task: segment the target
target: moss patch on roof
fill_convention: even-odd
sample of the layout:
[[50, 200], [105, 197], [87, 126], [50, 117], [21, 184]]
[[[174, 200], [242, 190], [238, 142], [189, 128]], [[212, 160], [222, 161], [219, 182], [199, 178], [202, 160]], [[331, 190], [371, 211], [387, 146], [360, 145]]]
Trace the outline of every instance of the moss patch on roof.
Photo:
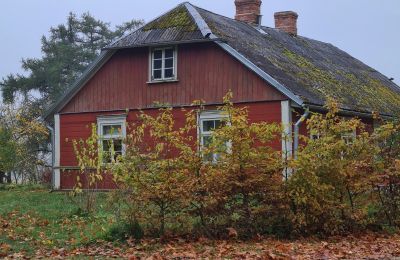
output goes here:
[[143, 26], [143, 31], [147, 31], [157, 29], [164, 29], [176, 27], [181, 27], [185, 28], [185, 31], [194, 31], [198, 29], [196, 25], [192, 19], [190, 15], [184, 6], [182, 6], [175, 9], [154, 21], [148, 24], [144, 27]]
[[343, 104], [353, 104], [358, 107], [360, 111], [381, 111], [383, 110], [392, 111], [394, 106], [400, 108], [400, 95], [386, 86], [379, 80], [370, 75], [369, 71], [365, 71], [361, 77], [357, 77], [356, 75], [340, 70], [331, 71], [323, 69], [319, 66], [315, 65], [312, 61], [303, 56], [284, 48], [282, 52], [283, 59], [271, 59], [275, 66], [279, 67], [294, 76], [296, 81], [300, 81], [302, 85], [311, 89], [316, 93], [316, 91], [321, 98], [325, 100], [330, 96]]

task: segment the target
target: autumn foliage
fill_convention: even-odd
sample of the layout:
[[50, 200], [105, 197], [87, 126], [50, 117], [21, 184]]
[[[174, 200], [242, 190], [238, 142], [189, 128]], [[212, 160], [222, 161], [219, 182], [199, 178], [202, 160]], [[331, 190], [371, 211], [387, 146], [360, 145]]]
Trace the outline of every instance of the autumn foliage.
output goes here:
[[[124, 154], [117, 157], [112, 163], [100, 167], [112, 174], [120, 189], [109, 195], [118, 221], [127, 224], [127, 235], [136, 237], [147, 236], [196, 235], [200, 236], [244, 238], [267, 234], [272, 234], [281, 236], [323, 234], [333, 235], [368, 230], [397, 229], [400, 223], [400, 124], [393, 121], [380, 120], [381, 126], [369, 132], [360, 119], [339, 117], [338, 105], [333, 101], [328, 101], [326, 114], [312, 114], [307, 121], [309, 136], [302, 136], [303, 143], [295, 158], [282, 158], [287, 155], [271, 147], [271, 142], [284, 138], [283, 126], [273, 123], [249, 121], [247, 109], [234, 106], [230, 100], [232, 96], [229, 92], [224, 99], [224, 105], [218, 108], [223, 120], [213, 131], [205, 146], [197, 136], [199, 130], [198, 118], [205, 110], [199, 101], [190, 109], [184, 110], [186, 123], [176, 122], [172, 108], [162, 108], [154, 117], [142, 112], [137, 121], [128, 128]], [[97, 161], [90, 157], [85, 165], [84, 156], [80, 156], [80, 167], [85, 170], [85, 166]], [[92, 141], [100, 137], [93, 131]], [[293, 173], [287, 178], [286, 172]]]

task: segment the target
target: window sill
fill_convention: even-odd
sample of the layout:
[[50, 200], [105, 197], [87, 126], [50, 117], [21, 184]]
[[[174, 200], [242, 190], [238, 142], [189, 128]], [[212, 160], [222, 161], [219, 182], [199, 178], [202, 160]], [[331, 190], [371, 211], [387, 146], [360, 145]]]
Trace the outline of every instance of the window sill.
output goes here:
[[162, 80], [148, 81], [147, 84], [154, 84], [169, 83], [175, 83], [180, 81], [177, 79], [165, 79], [167, 80]]

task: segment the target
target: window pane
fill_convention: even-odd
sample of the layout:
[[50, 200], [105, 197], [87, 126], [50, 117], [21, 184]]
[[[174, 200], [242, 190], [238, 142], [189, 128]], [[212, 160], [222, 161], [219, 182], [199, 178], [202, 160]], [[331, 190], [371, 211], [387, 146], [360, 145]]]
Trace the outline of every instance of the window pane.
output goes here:
[[155, 59], [161, 59], [162, 57], [162, 50], [155, 50], [153, 53], [154, 60]]
[[103, 163], [110, 163], [112, 162], [111, 157], [111, 156], [110, 152], [104, 152], [103, 155]]
[[160, 70], [155, 70], [154, 69], [153, 74], [154, 79], [161, 79], [162, 77], [162, 71]]
[[112, 135], [121, 135], [122, 131], [121, 129], [122, 129], [121, 125], [103, 125], [103, 136]]
[[122, 154], [122, 140], [118, 139], [114, 139], [113, 141], [114, 147], [114, 152], [120, 154]]
[[203, 147], [207, 147], [205, 148], [209, 147], [212, 142], [212, 136], [203, 136]]
[[114, 155], [113, 158], [115, 160], [117, 160], [118, 156], [122, 155], [122, 140], [118, 139], [111, 139], [109, 140], [104, 140], [102, 141], [103, 147], [103, 162], [106, 163], [110, 163], [112, 162], [112, 155]]
[[215, 122], [215, 129], [218, 129], [224, 127], [226, 122], [224, 121], [218, 120], [213, 121]]
[[161, 69], [162, 67], [162, 60], [154, 60], [153, 63], [153, 68], [156, 69]]
[[208, 132], [213, 130], [215, 126], [215, 121], [213, 120], [205, 120], [207, 121], [203, 121], [203, 130], [204, 132]]
[[174, 77], [173, 71], [172, 67], [171, 69], [165, 69], [165, 78], [170, 78]]
[[172, 58], [170, 59], [166, 59], [165, 62], [165, 68], [173, 68], [173, 59]]
[[220, 120], [205, 120], [207, 121], [203, 121], [203, 131], [207, 132], [223, 127], [225, 124], [226, 123]]
[[110, 150], [111, 146], [110, 140], [103, 140], [103, 146], [102, 148], [104, 152], [106, 152]]
[[173, 56], [174, 50], [172, 49], [166, 49], [165, 52], [165, 58], [172, 58]]

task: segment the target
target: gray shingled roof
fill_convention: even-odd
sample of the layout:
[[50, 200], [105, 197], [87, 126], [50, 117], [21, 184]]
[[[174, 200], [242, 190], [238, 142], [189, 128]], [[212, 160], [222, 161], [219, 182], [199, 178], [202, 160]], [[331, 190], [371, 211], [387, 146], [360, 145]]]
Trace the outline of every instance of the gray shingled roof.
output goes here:
[[200, 30], [191, 16], [184, 4], [180, 4], [179, 6], [159, 17], [132, 33], [118, 40], [106, 47], [108, 49], [130, 48], [139, 46], [158, 45], [164, 43], [170, 43], [200, 41], [205, 40]]
[[[324, 105], [328, 97], [334, 97], [340, 104], [343, 109], [362, 112], [378, 112], [385, 115], [400, 115], [400, 87], [391, 81], [387, 77], [341, 50], [330, 44], [299, 36], [293, 36], [273, 28], [261, 27], [262, 31], [246, 23], [222, 16], [194, 6], [189, 3], [185, 2], [130, 34], [116, 41], [105, 48], [104, 59], [99, 59], [98, 63], [105, 62], [115, 49], [168, 44], [205, 41], [214, 41], [226, 51], [299, 105]], [[90, 77], [95, 73], [97, 69], [89, 69], [71, 88], [69, 92], [50, 110], [46, 117], [61, 110], [64, 105], [73, 97]], [[96, 63], [90, 67], [97, 68]]]
[[299, 36], [293, 36], [273, 28], [261, 27], [265, 34], [261, 33], [252, 26], [248, 24], [210, 12], [200, 8], [196, 8], [216, 36], [224, 40], [228, 44], [295, 94], [302, 98], [305, 103], [323, 105], [328, 97], [333, 97], [341, 103], [342, 108], [358, 111], [370, 112], [374, 111], [391, 115], [399, 113], [400, 109], [400, 88], [385, 76], [351, 56], [347, 53], [330, 44]]
[[301, 99], [306, 103], [318, 105], [324, 105], [328, 96], [338, 100], [343, 108], [363, 112], [375, 111], [385, 114], [397, 114], [400, 110], [400, 88], [385, 76], [345, 52], [330, 44], [299, 36], [293, 36], [273, 28], [261, 27], [264, 33], [249, 24], [219, 15], [184, 2], [176, 8], [146, 25], [141, 29], [113, 44], [110, 48], [124, 48], [153, 43], [189, 41], [212, 39], [212, 37], [202, 34], [201, 30], [205, 29], [204, 24], [211, 33], [234, 49], [252, 63], [268, 74], [285, 88]]

